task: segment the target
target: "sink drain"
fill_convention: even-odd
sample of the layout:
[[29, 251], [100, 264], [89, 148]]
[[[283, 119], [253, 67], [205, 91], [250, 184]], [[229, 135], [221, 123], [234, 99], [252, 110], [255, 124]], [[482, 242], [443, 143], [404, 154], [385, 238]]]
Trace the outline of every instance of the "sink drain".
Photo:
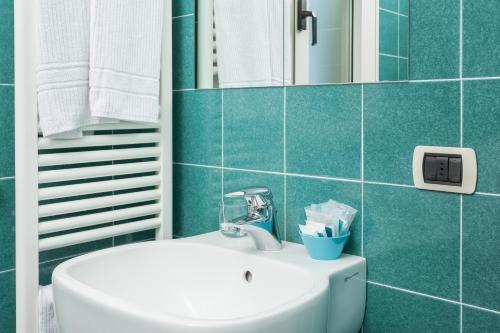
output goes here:
[[248, 271], [245, 271], [243, 276], [244, 276], [245, 281], [248, 283], [252, 282], [253, 276], [253, 275], [250, 271], [246, 270]]

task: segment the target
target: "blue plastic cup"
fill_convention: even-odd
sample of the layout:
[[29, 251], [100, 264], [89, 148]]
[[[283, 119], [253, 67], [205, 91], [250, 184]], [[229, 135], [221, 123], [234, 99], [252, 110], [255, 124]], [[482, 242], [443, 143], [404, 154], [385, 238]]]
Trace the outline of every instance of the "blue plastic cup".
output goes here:
[[311, 258], [318, 260], [333, 260], [339, 258], [341, 255], [345, 245], [347, 242], [351, 233], [349, 230], [345, 235], [340, 236], [336, 237], [320, 237], [302, 234], [302, 232], [300, 232], [303, 242]]

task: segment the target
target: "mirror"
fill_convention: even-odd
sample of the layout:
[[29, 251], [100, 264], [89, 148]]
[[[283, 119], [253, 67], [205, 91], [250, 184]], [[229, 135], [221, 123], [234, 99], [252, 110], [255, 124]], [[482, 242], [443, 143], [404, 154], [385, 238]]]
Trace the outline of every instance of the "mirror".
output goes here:
[[325, 84], [338, 83], [392, 81], [408, 80], [409, 22], [409, 0], [197, 0], [197, 88], [226, 88]]

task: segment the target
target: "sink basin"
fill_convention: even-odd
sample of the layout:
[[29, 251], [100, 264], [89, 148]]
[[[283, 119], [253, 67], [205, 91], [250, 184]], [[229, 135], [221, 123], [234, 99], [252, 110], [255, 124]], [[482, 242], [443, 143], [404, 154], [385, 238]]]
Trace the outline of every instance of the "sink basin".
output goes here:
[[[282, 251], [274, 252], [257, 251], [249, 239], [228, 239], [217, 232], [200, 236], [176, 240], [150, 242], [123, 246], [92, 253], [72, 259], [58, 266], [52, 275], [56, 309], [61, 333], [138, 333], [191, 333], [281, 332], [294, 333], [357, 332], [361, 325], [365, 295], [364, 276], [366, 271], [364, 258], [344, 255], [341, 259], [330, 262], [318, 262], [308, 258], [304, 248], [300, 245], [287, 243]], [[354, 318], [345, 330], [330, 330], [336, 317], [331, 315], [333, 300], [340, 301], [331, 292], [332, 279], [349, 278], [344, 289], [339, 291], [339, 298], [347, 289], [352, 288], [349, 297], [360, 298], [361, 318]], [[348, 315], [350, 306], [345, 304], [342, 312]]]

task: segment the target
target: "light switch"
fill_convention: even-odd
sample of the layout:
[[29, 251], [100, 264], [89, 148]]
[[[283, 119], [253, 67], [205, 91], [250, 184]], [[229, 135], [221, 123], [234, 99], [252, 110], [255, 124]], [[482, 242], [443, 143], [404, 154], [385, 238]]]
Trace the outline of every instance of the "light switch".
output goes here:
[[444, 147], [424, 146], [417, 146], [414, 151], [413, 158], [413, 176], [415, 187], [421, 189], [449, 192], [471, 194], [475, 191], [477, 180], [477, 165], [476, 156], [474, 150], [470, 148]]

